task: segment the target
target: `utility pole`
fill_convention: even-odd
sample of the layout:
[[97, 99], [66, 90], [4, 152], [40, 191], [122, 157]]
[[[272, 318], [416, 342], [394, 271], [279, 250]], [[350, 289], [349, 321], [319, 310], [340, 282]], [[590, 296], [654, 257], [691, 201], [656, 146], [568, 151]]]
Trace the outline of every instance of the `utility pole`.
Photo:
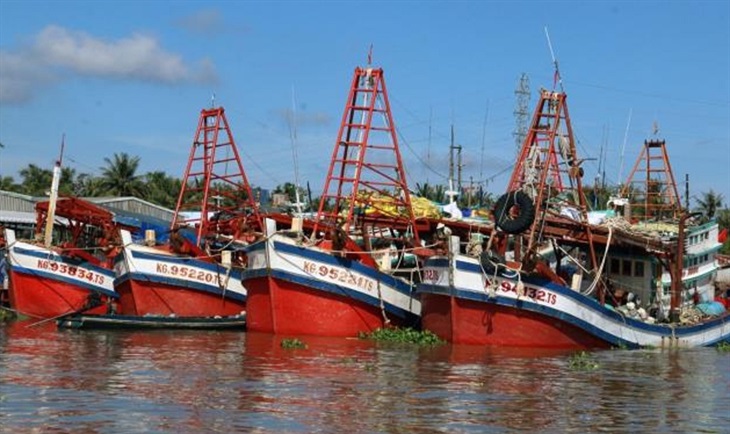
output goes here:
[[462, 166], [463, 168], [462, 159], [462, 146], [460, 145], [456, 145], [457, 155], [458, 155], [457, 176], [457, 183], [459, 192], [463, 191], [462, 190]]
[[516, 101], [514, 113], [516, 125], [513, 134], [515, 141], [516, 155], [518, 156], [527, 135], [529, 118], [530, 114], [529, 110], [530, 96], [530, 89], [529, 78], [526, 73], [522, 73], [519, 82], [515, 91]]
[[454, 157], [453, 153], [454, 147], [454, 128], [452, 123], [451, 128], [450, 135], [449, 158], [449, 181], [453, 183], [454, 177]]
[[[455, 180], [456, 182], [456, 190], [461, 194], [462, 188], [462, 145], [455, 145], [454, 140], [454, 128], [452, 124], [451, 129], [451, 140], [449, 156], [449, 180], [453, 182]], [[454, 151], [456, 151], [456, 160], [456, 164], [454, 162]], [[455, 166], [456, 166], [456, 181], [454, 178], [455, 173]]]

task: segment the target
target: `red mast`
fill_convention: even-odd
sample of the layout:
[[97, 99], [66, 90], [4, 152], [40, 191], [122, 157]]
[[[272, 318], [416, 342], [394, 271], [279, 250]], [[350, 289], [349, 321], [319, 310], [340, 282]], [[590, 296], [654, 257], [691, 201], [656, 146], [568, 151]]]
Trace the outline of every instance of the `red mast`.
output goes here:
[[[681, 208], [676, 184], [673, 174], [664, 140], [645, 140], [643, 148], [621, 192], [621, 196], [629, 199], [632, 207], [631, 214], [641, 221], [656, 219], [660, 220], [668, 218], [675, 219], [680, 218]], [[644, 172], [644, 177], [634, 176]]]
[[[202, 239], [211, 234], [223, 234], [237, 236], [250, 227], [261, 228], [261, 219], [223, 108], [219, 107], [201, 110], [197, 129], [183, 178], [172, 224], [172, 228], [184, 225], [195, 225], [197, 230], [196, 242], [200, 245]], [[192, 211], [189, 217], [184, 216], [184, 211]]]
[[[532, 219], [529, 229], [527, 249], [528, 254], [535, 248], [539, 231], [538, 226], [550, 215], [559, 215], [561, 208], [570, 208], [576, 211], [580, 222], [587, 223], [587, 205], [582, 189], [583, 170], [579, 165], [583, 162], [577, 158], [574, 136], [566, 102], [566, 93], [542, 90], [527, 137], [522, 147], [508, 186], [508, 192], [515, 195], [519, 192], [528, 196], [537, 218]], [[499, 226], [501, 216], [498, 208], [497, 218]], [[509, 213], [509, 209], [500, 211]]]
[[319, 206], [313, 234], [324, 227], [331, 228], [337, 225], [347, 233], [366, 221], [391, 227], [400, 227], [411, 231], [415, 242], [419, 241], [409, 190], [407, 184], [382, 69], [356, 67], [355, 70]]

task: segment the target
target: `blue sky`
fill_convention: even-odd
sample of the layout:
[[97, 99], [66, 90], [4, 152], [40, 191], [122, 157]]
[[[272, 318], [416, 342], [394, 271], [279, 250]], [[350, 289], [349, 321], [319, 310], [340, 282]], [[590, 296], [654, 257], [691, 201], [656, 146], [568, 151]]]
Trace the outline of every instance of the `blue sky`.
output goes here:
[[[486, 184], [488, 191], [503, 193], [515, 152], [515, 92], [521, 74], [528, 74], [532, 96], [528, 108], [532, 114], [538, 89], [553, 87], [553, 66], [544, 30], [547, 26], [568, 95], [568, 105], [581, 156], [595, 159], [606, 146], [606, 180], [613, 184], [628, 176], [645, 139], [652, 138], [655, 124], [667, 144], [674, 174], [679, 183], [689, 173], [693, 196], [714, 188], [730, 203], [730, 1], [620, 1], [616, 2], [540, 1], [368, 1], [292, 2], [196, 1], [64, 1], [0, 0], [0, 143], [0, 175], [19, 178], [18, 171], [29, 164], [52, 168], [62, 136], [66, 133], [66, 165], [81, 173], [99, 174], [105, 158], [121, 151], [141, 157], [141, 172], [160, 170], [182, 178], [200, 111], [214, 102], [224, 107], [251, 183], [269, 189], [295, 178], [288, 119], [294, 94], [300, 183], [310, 182], [315, 196], [321, 190], [355, 66], [366, 64], [368, 48], [373, 44], [373, 64], [383, 68], [409, 182], [446, 183], [450, 127], [454, 127], [456, 143], [463, 146], [463, 181]], [[584, 163], [589, 180], [598, 172], [597, 160]]]

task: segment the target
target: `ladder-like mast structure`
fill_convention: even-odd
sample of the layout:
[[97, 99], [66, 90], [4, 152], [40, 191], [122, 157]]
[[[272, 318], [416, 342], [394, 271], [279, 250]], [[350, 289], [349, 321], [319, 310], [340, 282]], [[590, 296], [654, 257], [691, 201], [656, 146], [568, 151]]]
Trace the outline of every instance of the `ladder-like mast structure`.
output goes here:
[[194, 226], [196, 230], [196, 242], [199, 246], [205, 237], [216, 235], [229, 235], [235, 237], [252, 228], [261, 228], [261, 218], [247, 178], [223, 107], [201, 110], [197, 128], [184, 174], [172, 224], [173, 229], [184, 225]]
[[[580, 223], [587, 223], [587, 204], [582, 188], [583, 169], [577, 155], [574, 136], [564, 92], [541, 90], [539, 100], [527, 135], [508, 185], [508, 192], [515, 195], [518, 191], [527, 194], [534, 209], [534, 215], [527, 234], [526, 256], [533, 254], [540, 240], [541, 227], [547, 217], [559, 215], [568, 211]], [[590, 232], [590, 228], [586, 225], [586, 231]]]
[[349, 233], [363, 230], [363, 224], [404, 229], [412, 234], [413, 240], [418, 242], [418, 233], [415, 229], [415, 220], [398, 143], [395, 124], [393, 120], [382, 68], [357, 67], [354, 73], [318, 209], [313, 232], [315, 237], [323, 229], [337, 228]]
[[621, 192], [621, 197], [628, 198], [631, 206], [631, 217], [641, 221], [672, 219], [679, 219], [682, 209], [676, 184], [664, 140], [646, 140], [642, 150]]

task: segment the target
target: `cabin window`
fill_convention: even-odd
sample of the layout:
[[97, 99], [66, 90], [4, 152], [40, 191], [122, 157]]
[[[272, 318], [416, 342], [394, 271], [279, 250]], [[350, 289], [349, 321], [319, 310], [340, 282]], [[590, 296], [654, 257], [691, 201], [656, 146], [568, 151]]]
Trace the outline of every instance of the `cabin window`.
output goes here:
[[622, 275], [627, 276], [631, 276], [632, 272], [632, 261], [627, 259], [622, 260]]
[[610, 264], [610, 272], [613, 274], [619, 274], [620, 272], [620, 263], [619, 259], [613, 258], [612, 257]]
[[644, 263], [640, 261], [636, 261], [634, 265], [634, 276], [637, 277], [643, 277], [644, 275]]

